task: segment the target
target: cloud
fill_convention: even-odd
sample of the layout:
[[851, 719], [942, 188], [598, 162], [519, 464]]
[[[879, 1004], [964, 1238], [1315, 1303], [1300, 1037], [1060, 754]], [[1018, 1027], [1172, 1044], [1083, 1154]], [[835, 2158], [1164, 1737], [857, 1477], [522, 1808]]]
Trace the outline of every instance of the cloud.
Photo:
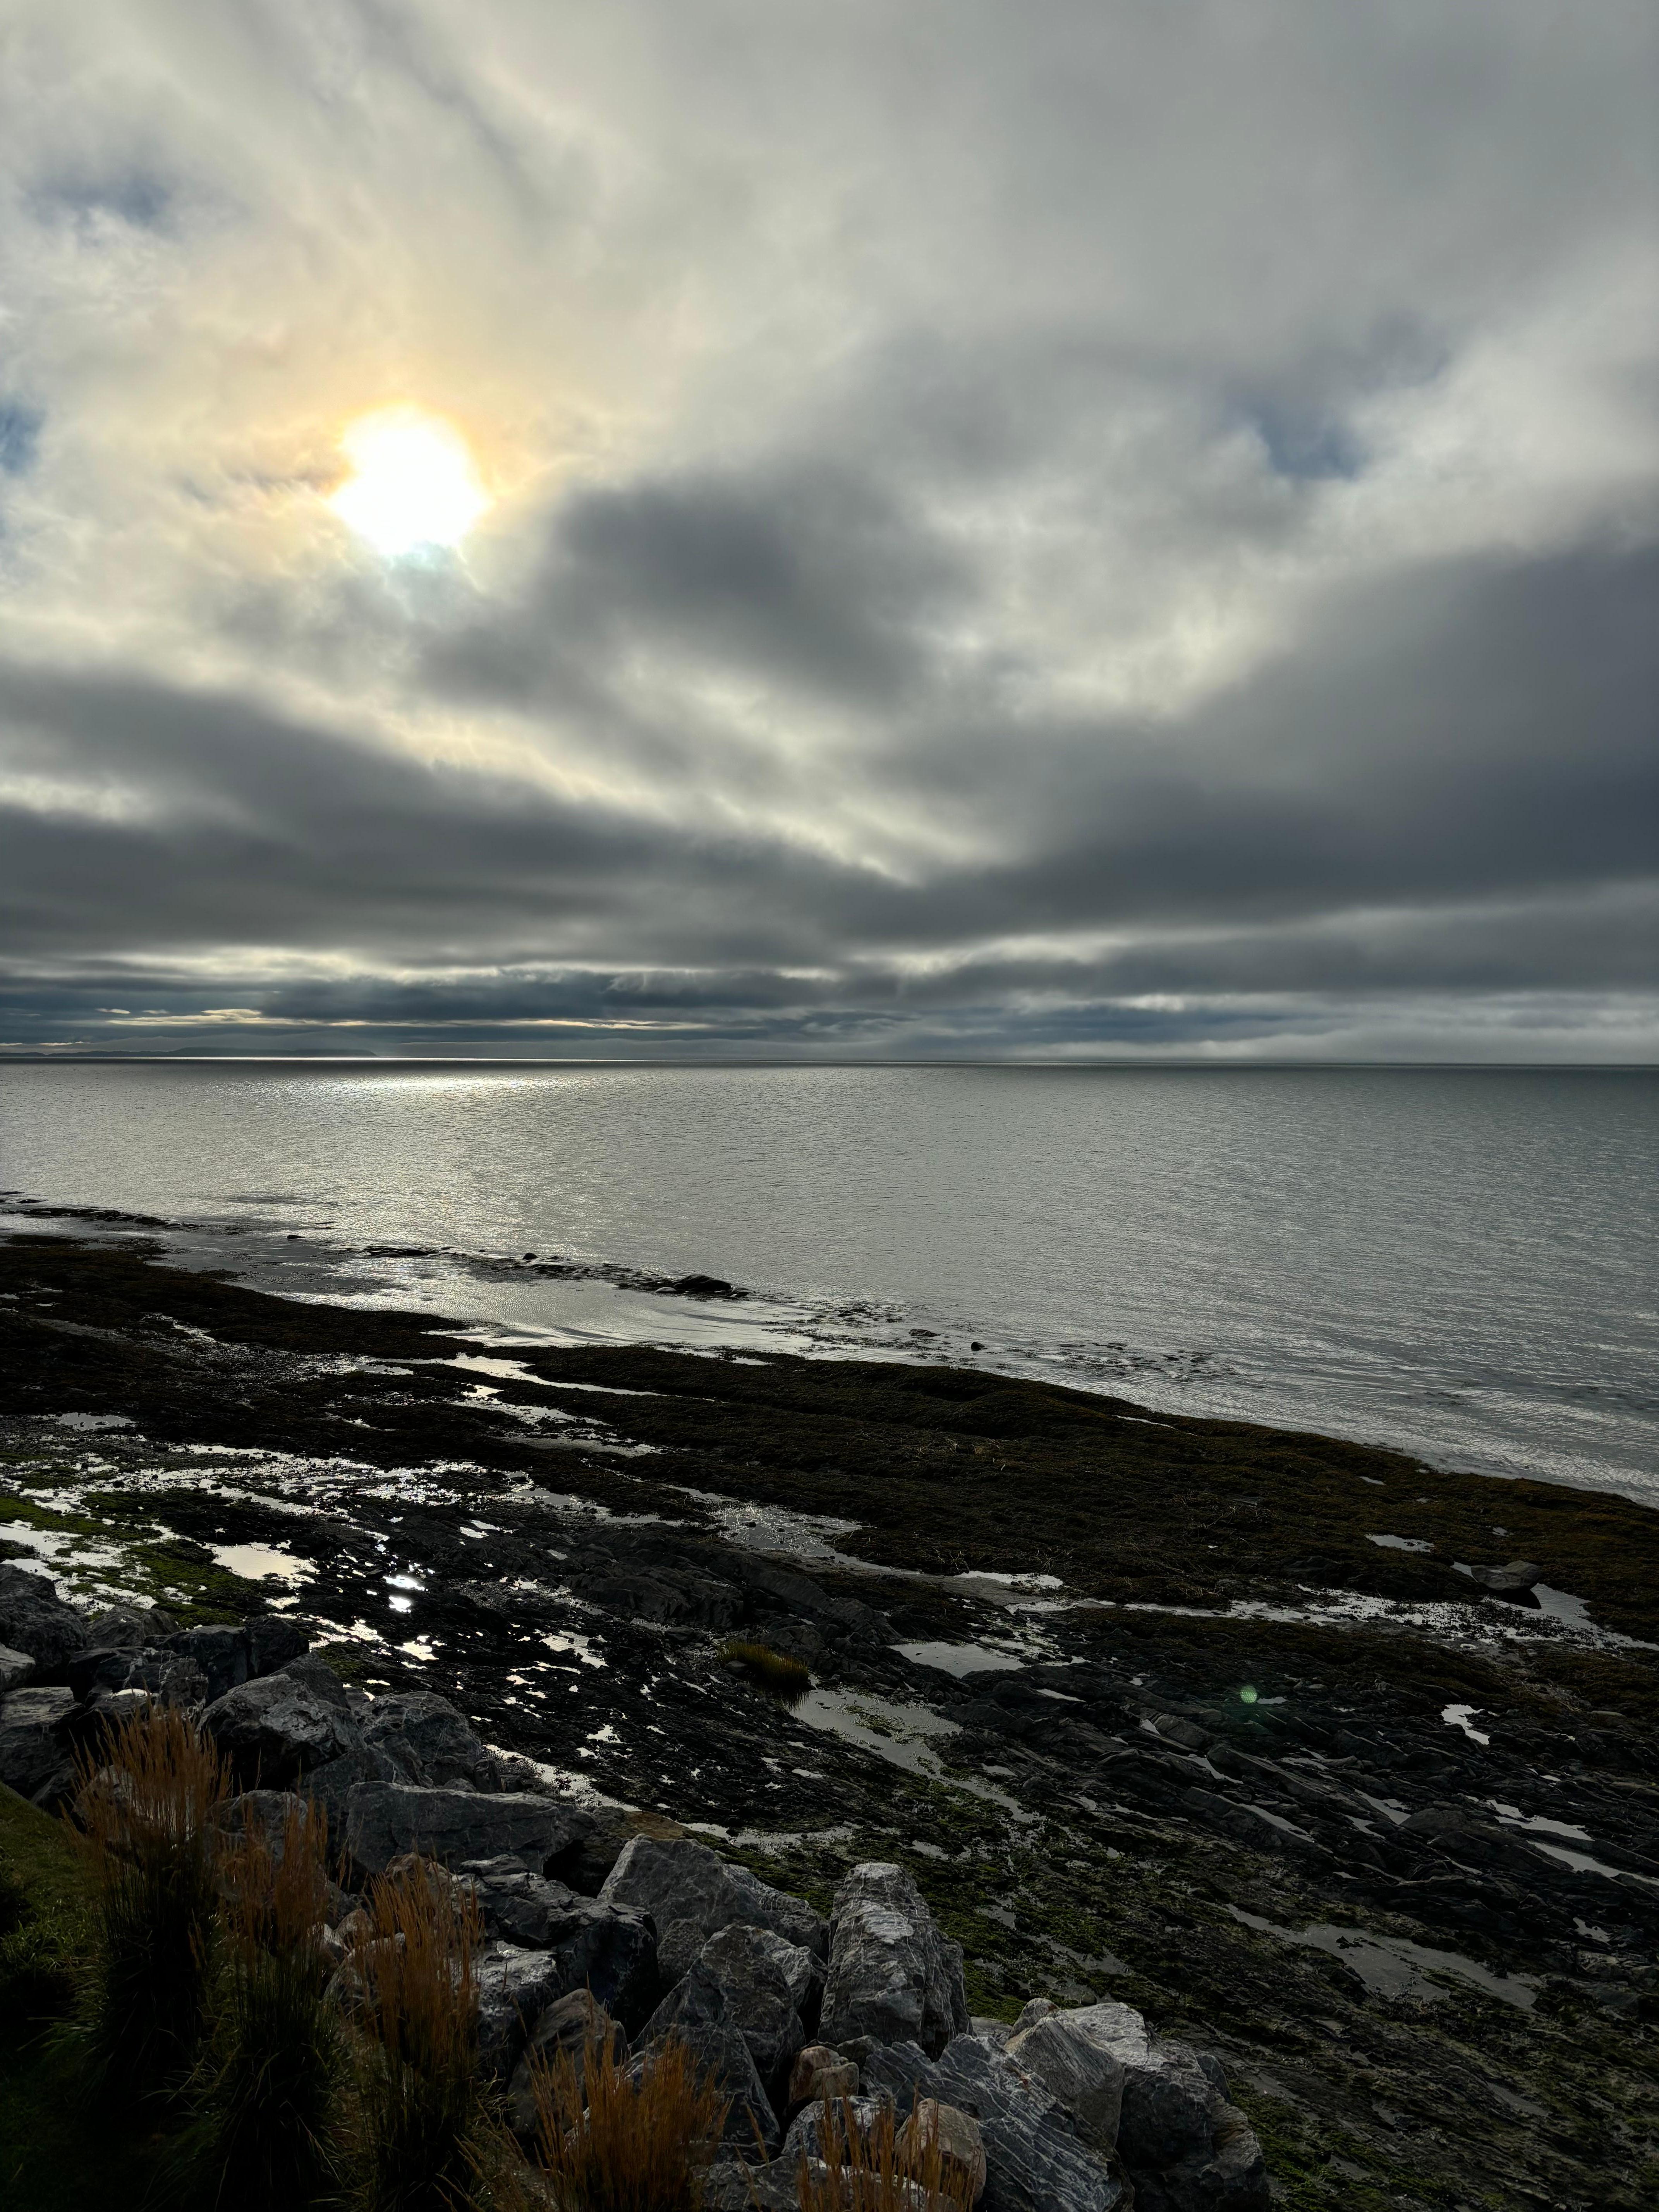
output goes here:
[[[189, 11], [137, 4], [24, 12], [0, 125], [0, 237], [16, 281], [0, 344], [0, 1042], [445, 1050], [1650, 1057], [1656, 913], [1659, 415], [1649, 368], [1659, 201], [1640, 109], [1655, 39], [1644, 11], [1457, 3], [1410, 21], [1279, 0], [1170, 10], [1060, 6], [1034, 21], [979, 0], [906, 11], [621, 3], [597, 18], [520, 1]], [[497, 503], [459, 556], [383, 564], [327, 510], [350, 415], [394, 402], [443, 410], [471, 440]]]

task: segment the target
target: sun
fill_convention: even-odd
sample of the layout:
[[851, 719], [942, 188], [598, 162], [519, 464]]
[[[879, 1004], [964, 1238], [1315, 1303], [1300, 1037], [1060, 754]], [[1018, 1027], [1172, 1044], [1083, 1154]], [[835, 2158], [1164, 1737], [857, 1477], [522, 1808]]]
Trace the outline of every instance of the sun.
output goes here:
[[479, 481], [466, 443], [448, 422], [413, 407], [379, 410], [350, 423], [339, 441], [353, 472], [327, 503], [354, 531], [384, 556], [395, 556], [427, 546], [447, 547], [459, 544], [491, 502]]

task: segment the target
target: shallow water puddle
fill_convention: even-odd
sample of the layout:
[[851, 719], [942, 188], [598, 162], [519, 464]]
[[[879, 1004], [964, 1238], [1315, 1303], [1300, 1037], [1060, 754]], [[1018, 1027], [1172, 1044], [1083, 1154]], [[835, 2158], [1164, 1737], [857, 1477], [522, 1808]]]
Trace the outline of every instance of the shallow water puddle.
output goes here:
[[942, 1671], [959, 1679], [981, 1672], [1020, 1670], [1025, 1663], [1024, 1659], [977, 1643], [921, 1642], [895, 1644], [892, 1649], [914, 1663]]
[[228, 1571], [251, 1582], [276, 1577], [286, 1583], [297, 1583], [313, 1577], [315, 1570], [312, 1563], [297, 1558], [278, 1547], [255, 1542], [209, 1547], [216, 1563]]
[[1500, 1976], [1465, 1955], [1419, 1945], [1405, 1939], [1370, 1935], [1352, 1928], [1318, 1923], [1299, 1930], [1285, 1928], [1236, 1906], [1227, 1908], [1237, 1922], [1297, 1947], [1316, 1948], [1338, 1959], [1372, 1992], [1389, 1996], [1413, 1996], [1422, 2002], [1437, 2002], [1447, 1993], [1427, 1978], [1431, 1972], [1452, 1976], [1487, 1994], [1528, 2011], [1533, 2008], [1539, 1984], [1535, 1978]]

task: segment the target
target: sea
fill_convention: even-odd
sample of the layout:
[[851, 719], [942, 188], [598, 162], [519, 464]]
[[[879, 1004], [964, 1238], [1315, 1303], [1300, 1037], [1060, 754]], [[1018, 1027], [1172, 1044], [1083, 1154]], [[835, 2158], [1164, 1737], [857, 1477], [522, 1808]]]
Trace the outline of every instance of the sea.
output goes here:
[[1430, 1464], [1615, 1491], [1659, 1507], [1659, 1070], [1483, 1068], [691, 1066], [256, 1060], [0, 1064], [0, 1231], [151, 1237], [183, 1265], [217, 1267], [283, 1296], [427, 1310], [461, 1318], [493, 1342], [663, 1342], [696, 1351], [922, 1358], [1039, 1376], [1146, 1406], [1322, 1431], [1405, 1450]]

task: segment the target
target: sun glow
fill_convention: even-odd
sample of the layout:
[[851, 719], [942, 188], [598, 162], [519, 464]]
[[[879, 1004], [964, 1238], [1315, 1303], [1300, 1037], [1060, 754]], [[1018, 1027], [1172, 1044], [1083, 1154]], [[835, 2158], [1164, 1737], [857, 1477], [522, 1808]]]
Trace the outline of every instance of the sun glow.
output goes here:
[[354, 471], [327, 502], [349, 526], [385, 556], [402, 555], [424, 546], [452, 547], [461, 541], [489, 504], [465, 441], [445, 420], [409, 407], [380, 410], [350, 424], [340, 441]]

